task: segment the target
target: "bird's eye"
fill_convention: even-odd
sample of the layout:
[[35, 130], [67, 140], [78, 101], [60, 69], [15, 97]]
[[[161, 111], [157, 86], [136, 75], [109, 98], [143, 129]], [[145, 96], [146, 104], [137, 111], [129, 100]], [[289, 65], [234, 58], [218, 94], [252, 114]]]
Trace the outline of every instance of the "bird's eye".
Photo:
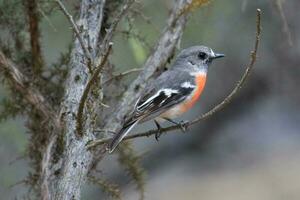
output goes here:
[[198, 58], [202, 60], [206, 59], [207, 58], [207, 54], [203, 52], [201, 52], [198, 54]]

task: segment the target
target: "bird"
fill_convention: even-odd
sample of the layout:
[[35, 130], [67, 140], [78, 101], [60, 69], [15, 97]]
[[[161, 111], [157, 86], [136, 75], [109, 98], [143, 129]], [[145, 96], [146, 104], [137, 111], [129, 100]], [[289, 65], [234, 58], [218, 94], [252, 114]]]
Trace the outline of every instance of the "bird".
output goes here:
[[200, 97], [206, 84], [208, 68], [214, 59], [221, 58], [225, 56], [224, 54], [216, 53], [210, 48], [202, 45], [194, 46], [182, 50], [177, 56], [172, 66], [147, 85], [136, 102], [133, 110], [130, 115], [126, 118], [123, 126], [120, 131], [115, 134], [108, 145], [108, 149], [109, 153], [112, 153], [125, 136], [138, 124], [153, 119], [158, 129], [158, 133], [154, 136], [158, 140], [160, 133], [160, 123], [166, 121], [166, 120], [175, 124], [180, 124], [183, 130], [186, 128], [182, 125], [185, 123], [179, 123], [173, 120], [174, 119], [192, 108]]

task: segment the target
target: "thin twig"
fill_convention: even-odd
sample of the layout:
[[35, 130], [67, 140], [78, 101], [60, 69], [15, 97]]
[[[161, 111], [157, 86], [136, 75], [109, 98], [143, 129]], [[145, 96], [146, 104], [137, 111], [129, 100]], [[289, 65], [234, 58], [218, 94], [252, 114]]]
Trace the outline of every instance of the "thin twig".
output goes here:
[[29, 181], [25, 179], [18, 181], [8, 186], [8, 188], [12, 189], [13, 188], [20, 185], [24, 185], [28, 184]]
[[24, 99], [38, 111], [40, 112], [40, 114], [46, 118], [50, 118], [50, 119], [54, 120], [56, 126], [57, 125], [58, 126], [54, 110], [51, 109], [41, 92], [25, 83], [29, 80], [28, 79], [11, 60], [6, 57], [3, 52], [0, 51], [0, 70], [6, 72], [7, 74], [8, 79], [12, 87], [21, 94], [23, 95]]
[[110, 78], [104, 82], [103, 81], [103, 85], [110, 83], [111, 81], [115, 79], [119, 79], [123, 77], [136, 72], [139, 72], [144, 69], [140, 68], [134, 68], [132, 69], [131, 69], [127, 71], [114, 75], [112, 75], [114, 76]]
[[48, 23], [51, 28], [52, 28], [54, 32], [58, 32], [56, 27], [55, 26], [52, 22], [51, 20], [40, 6], [38, 4], [38, 10]]
[[90, 73], [92, 72], [92, 56], [91, 56], [90, 52], [85, 44], [85, 43], [82, 37], [78, 28], [78, 27], [74, 21], [73, 16], [68, 12], [66, 8], [60, 0], [55, 0], [59, 6], [62, 11], [69, 21], [76, 36], [82, 48], [84, 54], [87, 59], [87, 66]]
[[[233, 90], [224, 100], [209, 111], [203, 114], [199, 117], [190, 122], [187, 122], [183, 125], [187, 128], [190, 126], [200, 122], [201, 121], [205, 120], [212, 116], [217, 112], [221, 110], [232, 101], [233, 97], [237, 95], [240, 90], [245, 83], [251, 72], [254, 66], [257, 57], [257, 53], [260, 40], [261, 32], [261, 10], [257, 8], [256, 23], [256, 35], [254, 49], [251, 53], [250, 57], [250, 61], [242, 77], [238, 82], [234, 89]], [[149, 131], [135, 134], [127, 136], [123, 139], [123, 141], [128, 140], [135, 138], [142, 137], [148, 137], [157, 133], [157, 130], [151, 130]], [[92, 148], [98, 145], [100, 145], [108, 142], [112, 139], [111, 138], [107, 138], [105, 139], [101, 139], [89, 142], [87, 145], [87, 148]], [[164, 128], [160, 129], [160, 133], [165, 133], [182, 128], [182, 125], [173, 125], [175, 126], [171, 126]]]
[[94, 132], [100, 132], [98, 133], [102, 132], [105, 132], [113, 134], [117, 134], [113, 131], [102, 129], [96, 129], [98, 130], [94, 130]]
[[[136, 0], [129, 0], [121, 7], [123, 8], [119, 11], [117, 16], [112, 19], [114, 19], [110, 26], [111, 27], [107, 30], [106, 34], [103, 39], [101, 46], [101, 52], [107, 52], [107, 50], [109, 47], [109, 43], [111, 42], [112, 38], [114, 35], [116, 29], [119, 23], [127, 13], [130, 8], [135, 1]], [[99, 60], [98, 62], [95, 63], [99, 63]]]
[[23, 154], [18, 156], [12, 160], [11, 161], [10, 160], [8, 164], [10, 165], [15, 164], [15, 162], [25, 159], [29, 156], [28, 155], [27, 153], [23, 153]]
[[46, 146], [45, 153], [44, 151], [43, 157], [41, 163], [41, 176], [45, 178], [41, 179], [44, 181], [41, 183], [42, 197], [43, 200], [46, 199], [44, 200], [50, 199], [49, 186], [48, 179], [47, 179], [50, 175], [49, 164], [51, 161], [51, 152], [54, 145], [57, 139], [57, 135], [52, 134], [50, 138], [49, 142]]
[[110, 43], [109, 46], [108, 50], [101, 60], [101, 62], [94, 72], [92, 76], [88, 82], [81, 97], [78, 109], [77, 116], [77, 131], [78, 135], [82, 136], [83, 120], [83, 112], [88, 95], [91, 89], [93, 84], [97, 82], [97, 79], [101, 71], [107, 60], [112, 48], [112, 43]]
[[102, 102], [100, 102], [100, 105], [106, 108], [110, 108], [110, 106], [109, 105]]
[[158, 27], [153, 23], [152, 24], [151, 18], [146, 16], [142, 11], [137, 9], [133, 9], [132, 12], [135, 14], [140, 16], [141, 18], [142, 19], [148, 24], [152, 26], [157, 33], [161, 32], [160, 31]]
[[204, 5], [208, 5], [206, 4], [210, 3], [211, 0], [192, 0], [189, 4], [184, 7], [178, 14], [177, 17], [178, 17], [184, 14], [184, 13], [188, 13]]

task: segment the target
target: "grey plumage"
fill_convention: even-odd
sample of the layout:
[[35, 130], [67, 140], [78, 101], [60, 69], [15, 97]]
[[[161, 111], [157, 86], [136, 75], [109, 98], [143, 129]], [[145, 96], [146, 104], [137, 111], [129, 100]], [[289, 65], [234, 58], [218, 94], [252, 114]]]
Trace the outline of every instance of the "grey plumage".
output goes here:
[[136, 104], [136, 106], [130, 117], [126, 120], [123, 127], [118, 134], [114, 136], [109, 146], [109, 152], [112, 152], [122, 140], [132, 129], [136, 124], [156, 118], [169, 109], [183, 102], [194, 90], [196, 86], [195, 79], [195, 73], [206, 73], [209, 65], [214, 58], [223, 57], [223, 54], [215, 54], [210, 48], [203, 46], [194, 46], [183, 50], [179, 53], [173, 65], [170, 69], [163, 73], [155, 80], [145, 88], [143, 94]]

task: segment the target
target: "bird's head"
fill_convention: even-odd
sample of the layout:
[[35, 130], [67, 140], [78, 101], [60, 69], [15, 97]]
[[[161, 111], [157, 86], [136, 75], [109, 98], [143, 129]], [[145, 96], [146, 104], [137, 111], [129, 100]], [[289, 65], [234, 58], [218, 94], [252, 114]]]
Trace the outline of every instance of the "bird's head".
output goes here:
[[175, 61], [174, 66], [174, 67], [179, 68], [189, 67], [193, 68], [197, 70], [201, 69], [206, 70], [211, 62], [215, 59], [224, 57], [225, 55], [224, 54], [216, 53], [210, 48], [205, 46], [192, 46], [181, 51], [178, 55]]

